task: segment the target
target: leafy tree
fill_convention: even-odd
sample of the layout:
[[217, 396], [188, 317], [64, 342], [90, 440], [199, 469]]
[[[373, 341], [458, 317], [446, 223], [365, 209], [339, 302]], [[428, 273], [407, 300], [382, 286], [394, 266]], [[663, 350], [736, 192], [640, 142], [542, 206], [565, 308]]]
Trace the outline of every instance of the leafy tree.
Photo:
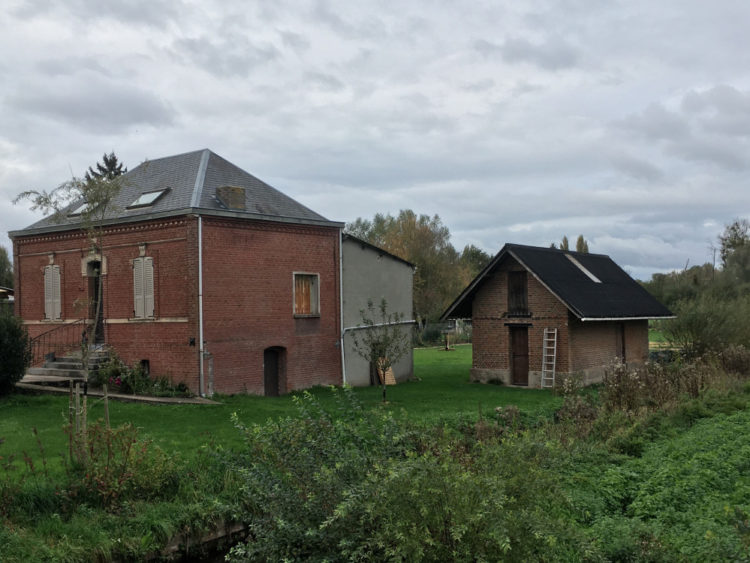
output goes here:
[[0, 314], [0, 396], [10, 393], [13, 389], [15, 383], [22, 378], [31, 360], [28, 334], [20, 319], [12, 315], [6, 314]]
[[94, 170], [93, 167], [89, 167], [84, 177], [85, 181], [90, 181], [93, 179], [100, 179], [111, 180], [127, 172], [127, 168], [119, 161], [113, 150], [108, 156], [105, 152], [102, 159], [103, 163], [96, 163], [97, 170]]
[[566, 235], [564, 235], [559, 246], [560, 250], [565, 250], [565, 251], [569, 250], [569, 243], [568, 239]]
[[13, 274], [12, 264], [9, 258], [7, 250], [5, 247], [0, 247], [0, 286], [12, 288], [14, 279]]
[[576, 243], [576, 252], [583, 253], [588, 253], [589, 251], [588, 243], [584, 238], [582, 234], [578, 236]]
[[470, 281], [479, 274], [490, 261], [492, 258], [488, 253], [473, 245], [466, 245], [460, 255], [460, 262], [466, 270]]
[[461, 257], [450, 242], [450, 231], [442, 223], [439, 216], [417, 215], [412, 210], [401, 210], [396, 218], [391, 215], [376, 214], [372, 221], [360, 218], [347, 225], [347, 232], [379, 247], [414, 264], [416, 268], [414, 279], [414, 306], [417, 316], [426, 319], [436, 319], [470, 279], [461, 264]]
[[356, 352], [371, 365], [375, 366], [381, 381], [383, 402], [386, 402], [386, 374], [411, 348], [411, 338], [409, 332], [404, 330], [403, 317], [402, 313], [388, 311], [386, 299], [382, 299], [376, 311], [373, 301], [369, 299], [367, 308], [360, 311], [362, 319], [361, 326], [364, 328], [353, 331], [353, 341]]

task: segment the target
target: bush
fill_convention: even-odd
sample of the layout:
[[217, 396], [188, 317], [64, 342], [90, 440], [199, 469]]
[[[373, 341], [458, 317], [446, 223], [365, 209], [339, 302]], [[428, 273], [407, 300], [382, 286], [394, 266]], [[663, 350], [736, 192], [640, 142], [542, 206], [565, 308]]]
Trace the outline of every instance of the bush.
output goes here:
[[23, 378], [25, 372], [31, 361], [30, 339], [20, 319], [14, 316], [0, 314], [0, 396], [10, 393], [13, 389], [16, 382]]
[[89, 380], [92, 386], [100, 387], [106, 384], [112, 392], [118, 393], [160, 396], [190, 396], [190, 392], [184, 382], [174, 385], [170, 379], [164, 376], [152, 377], [140, 366], [130, 367], [113, 353], [107, 363], [99, 367], [98, 371], [92, 374]]

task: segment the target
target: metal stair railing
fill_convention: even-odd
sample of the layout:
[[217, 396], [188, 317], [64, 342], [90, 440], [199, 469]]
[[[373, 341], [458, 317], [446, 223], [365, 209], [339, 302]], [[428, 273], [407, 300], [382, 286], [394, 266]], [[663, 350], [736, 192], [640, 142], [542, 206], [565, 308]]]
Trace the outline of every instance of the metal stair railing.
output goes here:
[[542, 376], [541, 384], [542, 388], [553, 388], [555, 384], [556, 352], [557, 338], [557, 328], [545, 328], [543, 338]]
[[31, 366], [34, 367], [44, 363], [46, 357], [51, 353], [66, 352], [72, 349], [79, 349], [82, 343], [85, 328], [87, 319], [78, 319], [78, 320], [58, 326], [37, 336], [30, 341], [31, 360]]

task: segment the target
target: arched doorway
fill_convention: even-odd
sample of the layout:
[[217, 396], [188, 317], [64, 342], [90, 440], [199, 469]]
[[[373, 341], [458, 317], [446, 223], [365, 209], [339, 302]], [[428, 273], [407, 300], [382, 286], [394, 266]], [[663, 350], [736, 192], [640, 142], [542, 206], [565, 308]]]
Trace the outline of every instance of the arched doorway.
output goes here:
[[264, 396], [277, 396], [286, 391], [286, 385], [284, 368], [285, 366], [285, 349], [281, 347], [271, 347], [264, 350], [263, 362], [264, 382]]

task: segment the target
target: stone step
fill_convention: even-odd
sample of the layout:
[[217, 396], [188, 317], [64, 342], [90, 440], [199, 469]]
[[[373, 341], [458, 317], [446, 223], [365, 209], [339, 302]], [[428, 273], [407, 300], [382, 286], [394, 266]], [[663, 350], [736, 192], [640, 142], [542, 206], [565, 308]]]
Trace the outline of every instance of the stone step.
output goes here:
[[78, 369], [69, 369], [47, 368], [30, 368], [25, 373], [29, 375], [40, 376], [51, 376], [69, 378], [84, 378], [84, 370]]

